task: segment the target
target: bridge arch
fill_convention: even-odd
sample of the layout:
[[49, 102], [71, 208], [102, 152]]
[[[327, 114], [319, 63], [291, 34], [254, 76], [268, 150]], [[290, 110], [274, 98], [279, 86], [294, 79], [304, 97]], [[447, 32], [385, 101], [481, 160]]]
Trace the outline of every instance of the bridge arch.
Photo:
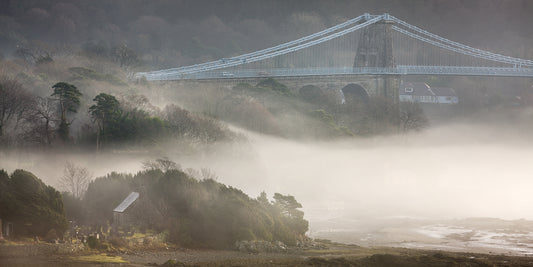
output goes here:
[[302, 87], [298, 90], [298, 92], [301, 98], [307, 102], [315, 104], [323, 104], [323, 103], [328, 101], [327, 96], [321, 88], [317, 86], [312, 84], [309, 84]]
[[345, 103], [349, 104], [354, 103], [367, 103], [369, 99], [369, 95], [366, 89], [360, 85], [354, 83], [350, 83], [342, 88], [341, 91], [343, 95]]

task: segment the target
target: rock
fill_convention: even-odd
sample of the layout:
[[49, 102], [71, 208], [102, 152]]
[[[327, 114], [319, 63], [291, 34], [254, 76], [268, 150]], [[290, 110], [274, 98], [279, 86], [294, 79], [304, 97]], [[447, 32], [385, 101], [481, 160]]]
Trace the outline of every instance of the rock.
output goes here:
[[282, 250], [283, 251], [287, 250], [287, 248], [285, 244], [283, 242], [279, 241], [275, 241], [274, 243], [278, 249]]
[[286, 245], [282, 242], [280, 241], [276, 241], [273, 243], [267, 241], [261, 240], [256, 240], [252, 241], [236, 241], [235, 246], [239, 251], [248, 253], [252, 253], [275, 252], [283, 252], [287, 250], [287, 249]]

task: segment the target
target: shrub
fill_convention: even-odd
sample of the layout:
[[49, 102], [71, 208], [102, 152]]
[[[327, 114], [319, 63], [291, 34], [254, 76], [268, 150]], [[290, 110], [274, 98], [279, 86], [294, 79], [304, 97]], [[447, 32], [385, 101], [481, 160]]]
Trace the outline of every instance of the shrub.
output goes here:
[[286, 85], [283, 84], [272, 78], [268, 78], [260, 82], [256, 85], [256, 88], [261, 89], [259, 88], [269, 89], [275, 92], [285, 95], [291, 95], [291, 93]]
[[96, 249], [99, 243], [99, 240], [94, 236], [88, 236], [87, 239], [87, 245], [92, 249]]
[[52, 187], [46, 185], [38, 178], [31, 173], [23, 170], [17, 170], [9, 177], [2, 169], [0, 172], [0, 215], [3, 219], [14, 222], [17, 225], [21, 225], [15, 233], [22, 236], [45, 236], [51, 229], [55, 229], [57, 236], [61, 236], [69, 226], [65, 216], [61, 194]]

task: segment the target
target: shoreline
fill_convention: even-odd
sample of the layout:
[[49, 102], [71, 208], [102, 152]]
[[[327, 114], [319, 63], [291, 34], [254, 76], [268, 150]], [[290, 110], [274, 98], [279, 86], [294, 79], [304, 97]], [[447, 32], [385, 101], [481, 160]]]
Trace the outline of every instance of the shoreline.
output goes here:
[[[51, 254], [49, 250], [39, 250], [45, 247], [53, 247], [57, 244], [34, 244], [12, 245], [0, 244], [0, 266], [41, 266], [45, 267], [58, 266], [82, 266], [86, 267], [99, 266], [233, 266], [358, 266], [386, 266], [387, 263], [399, 266], [433, 266], [445, 263], [450, 264], [467, 263], [471, 266], [502, 265], [511, 266], [520, 265], [525, 266], [533, 264], [533, 257], [511, 255], [503, 253], [479, 251], [451, 251], [422, 248], [388, 247], [363, 247], [354, 245], [332, 244], [326, 249], [291, 249], [285, 253], [275, 253], [267, 252], [253, 253], [241, 252], [236, 250], [182, 249], [163, 249], [144, 251], [139, 249], [120, 253], [108, 253], [95, 250], [88, 250], [71, 253], [57, 250]], [[171, 265], [163, 265], [170, 260], [177, 264]], [[28, 250], [34, 252], [26, 254]]]

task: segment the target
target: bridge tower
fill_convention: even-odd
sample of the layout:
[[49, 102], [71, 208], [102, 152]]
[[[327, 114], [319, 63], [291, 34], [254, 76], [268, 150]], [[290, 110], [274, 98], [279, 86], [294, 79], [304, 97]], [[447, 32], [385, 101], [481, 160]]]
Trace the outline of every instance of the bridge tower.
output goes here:
[[[393, 50], [392, 25], [395, 23], [390, 19], [388, 19], [389, 15], [385, 14], [385, 19], [362, 29], [361, 35], [358, 42], [353, 67], [356, 68], [394, 68], [396, 67]], [[378, 94], [387, 98], [391, 98], [395, 102], [399, 102], [398, 87], [398, 79], [389, 75], [384, 75], [380, 78], [382, 81], [378, 90]], [[371, 18], [369, 14], [365, 14], [366, 20], [370, 20]]]

